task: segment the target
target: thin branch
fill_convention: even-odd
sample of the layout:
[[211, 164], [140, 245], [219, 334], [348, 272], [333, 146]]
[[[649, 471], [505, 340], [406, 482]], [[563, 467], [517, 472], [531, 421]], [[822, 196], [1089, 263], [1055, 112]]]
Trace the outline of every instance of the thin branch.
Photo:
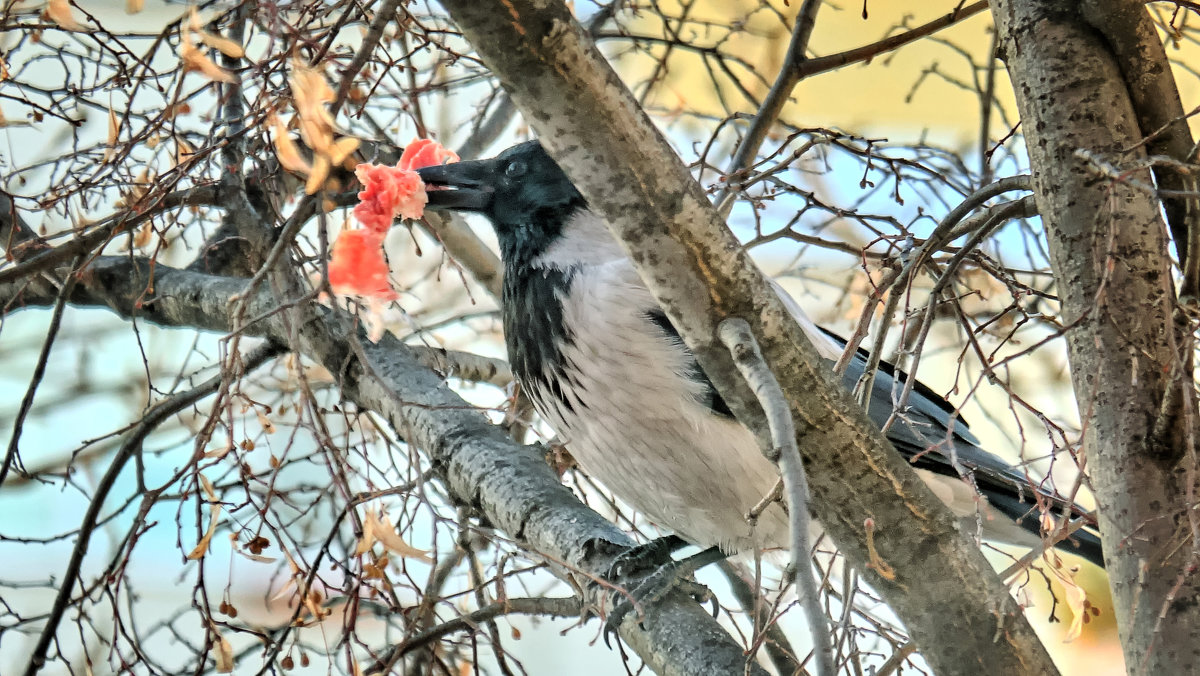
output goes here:
[[753, 391], [766, 417], [768, 428], [765, 435], [757, 434], [767, 457], [778, 464], [784, 481], [789, 511], [791, 554], [788, 572], [796, 577], [814, 648], [817, 671], [820, 676], [832, 676], [835, 671], [828, 619], [822, 608], [811, 555], [809, 501], [807, 479], [797, 444], [794, 425], [789, 404], [778, 382], [768, 366], [748, 323], [741, 318], [728, 318], [718, 325], [718, 334], [722, 342], [729, 350], [739, 371]]
[[[920, 248], [907, 256], [903, 267], [890, 283], [893, 294], [907, 286], [913, 274], [925, 264], [935, 252], [959, 237], [974, 231], [994, 217], [997, 206], [981, 215], [983, 220], [971, 219], [964, 223], [963, 219], [990, 199], [1006, 192], [1031, 189], [1031, 179], [1029, 175], [1022, 174], [1003, 178], [980, 188], [966, 197], [941, 220]], [[842, 374], [857, 351], [862, 335], [857, 332], [851, 338], [834, 368], [835, 372]], [[881, 358], [884, 331], [881, 330], [877, 336], [865, 374], [873, 374]], [[897, 303], [889, 299], [888, 309], [881, 319], [881, 326], [890, 325]], [[861, 314], [867, 318], [872, 314], [879, 297], [874, 297]], [[1036, 213], [1036, 205], [1031, 201], [1024, 206], [1029, 215]]]
[[[59, 292], [54, 305], [46, 335], [31, 378], [14, 420], [12, 432], [5, 456], [0, 466], [0, 486], [2, 486], [12, 466], [22, 464], [19, 457], [19, 447], [25, 420], [32, 406], [35, 395], [44, 377], [46, 368], [49, 362], [50, 352], [55, 342], [60, 326], [65, 307], [78, 278], [78, 272], [69, 275]], [[82, 261], [82, 257], [78, 257], [73, 268], [77, 268]], [[25, 475], [23, 468], [18, 471]]]
[[864, 46], [828, 56], [808, 59], [798, 69], [798, 76], [802, 78], [836, 69], [859, 62], [867, 61], [878, 55], [916, 41], [987, 9], [989, 3], [985, 0], [981, 0], [965, 7], [958, 8], [943, 16], [904, 33], [898, 34]]
[[473, 631], [481, 624], [502, 616], [517, 614], [547, 616], [552, 618], [565, 617], [577, 617], [585, 610], [580, 600], [573, 597], [523, 597], [506, 599], [494, 602], [465, 615], [460, 616], [424, 631], [385, 652], [374, 665], [367, 670], [366, 674], [390, 674], [397, 661], [406, 654], [431, 643], [449, 634], [460, 631]]
[[[106, 244], [120, 232], [129, 231], [149, 220], [162, 214], [162, 210], [186, 206], [208, 205], [217, 202], [219, 193], [217, 185], [207, 185], [172, 192], [149, 204], [139, 207], [139, 211], [124, 211], [109, 218], [85, 234], [79, 235], [65, 243], [32, 256], [11, 267], [0, 270], [0, 285], [16, 281], [31, 275], [57, 266], [77, 255], [89, 253]], [[0, 210], [0, 223], [6, 221], [5, 212]]]
[[334, 100], [330, 107], [330, 114], [336, 116], [363, 68], [374, 53], [376, 47], [382, 39], [385, 30], [392, 20], [402, 0], [385, 0], [377, 10], [369, 28], [352, 60], [345, 69]]
[[[1036, 204], [1034, 196], [1030, 195], [1020, 199], [1000, 205], [989, 211], [987, 219], [947, 264], [942, 274], [930, 292], [928, 305], [923, 316], [916, 342], [923, 345], [931, 326], [935, 308], [942, 298], [942, 293], [954, 277], [953, 273], [972, 251], [988, 236], [1007, 221], [1014, 218], [1024, 218], [1036, 213]], [[908, 399], [917, 380], [914, 376], [905, 380], [904, 387], [892, 413], [882, 427], [885, 433], [906, 408]], [[915, 374], [918, 368], [922, 352], [917, 352], [914, 356], [909, 372]]]
[[[34, 676], [45, 666], [49, 647], [57, 632], [58, 626], [70, 602], [90, 540], [99, 520], [100, 512], [106, 503], [106, 499], [128, 460], [141, 451], [144, 440], [163, 422], [218, 390], [224, 381], [219, 374], [190, 390], [176, 394], [150, 408], [128, 435], [113, 458], [108, 469], [100, 480], [85, 512], [67, 567], [59, 583], [59, 590], [25, 671], [25, 676]], [[280, 353], [280, 348], [272, 343], [256, 348], [246, 359], [247, 370], [255, 368]]]
[[805, 53], [815, 25], [816, 15], [824, 0], [805, 0], [796, 18], [784, 65], [755, 115], [752, 123], [738, 147], [727, 174], [728, 180], [715, 200], [722, 214], [726, 216], [733, 203], [729, 196], [735, 194], [738, 188], [736, 176], [750, 166], [760, 147], [785, 106], [793, 89], [803, 76], [799, 73], [801, 66], [806, 60]]

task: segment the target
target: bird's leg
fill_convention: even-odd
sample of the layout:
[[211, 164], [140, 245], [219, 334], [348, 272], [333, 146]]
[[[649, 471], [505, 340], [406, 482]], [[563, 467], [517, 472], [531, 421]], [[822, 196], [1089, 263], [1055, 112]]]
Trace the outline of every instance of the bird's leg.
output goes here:
[[[710, 599], [714, 600], [714, 618], [717, 611], [715, 600], [708, 588], [687, 578], [703, 566], [725, 559], [728, 555], [715, 546], [678, 561], [671, 560], [637, 580], [619, 595], [619, 600], [607, 615], [603, 636], [606, 646], [609, 646], [609, 636], [615, 634], [629, 612], [635, 609], [640, 609], [641, 605], [658, 601], [673, 589], [679, 589], [691, 595], [699, 601], [704, 602]], [[647, 544], [652, 545], [657, 544], [657, 540]]]
[[609, 569], [607, 579], [611, 581], [636, 576], [639, 572], [657, 569], [671, 562], [671, 555], [689, 544], [677, 535], [672, 534], [657, 538], [649, 542], [631, 547], [627, 549], [615, 558]]

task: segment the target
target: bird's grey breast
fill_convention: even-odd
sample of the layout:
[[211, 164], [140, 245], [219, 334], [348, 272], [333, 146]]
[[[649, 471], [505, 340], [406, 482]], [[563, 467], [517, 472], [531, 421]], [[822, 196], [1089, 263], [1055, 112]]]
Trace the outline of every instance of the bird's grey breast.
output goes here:
[[719, 544], [732, 551], [763, 543], [781, 544], [782, 520], [768, 519], [754, 536], [743, 515], [770, 489], [776, 478], [774, 467], [760, 455], [752, 435], [733, 418], [626, 259], [603, 262], [537, 266], [506, 272], [504, 307], [505, 329], [513, 370], [543, 418], [563, 440], [584, 469], [630, 505], [699, 545]]

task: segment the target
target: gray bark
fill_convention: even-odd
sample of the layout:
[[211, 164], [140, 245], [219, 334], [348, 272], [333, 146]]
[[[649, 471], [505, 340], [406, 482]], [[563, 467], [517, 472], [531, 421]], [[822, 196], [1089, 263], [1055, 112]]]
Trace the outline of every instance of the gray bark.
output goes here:
[[[1164, 225], [1148, 170], [1132, 171], [1122, 177], [1099, 176], [1086, 157], [1100, 157], [1119, 166], [1145, 158], [1144, 136], [1155, 131], [1141, 128], [1135, 108], [1145, 92], [1130, 91], [1122, 77], [1118, 41], [1104, 39], [1087, 22], [1075, 2], [1067, 0], [998, 0], [993, 7], [1005, 58], [1014, 84], [1032, 165], [1036, 198], [1045, 227], [1065, 320], [1073, 384], [1085, 429], [1084, 450], [1099, 504], [1100, 525], [1122, 643], [1129, 673], [1166, 674], [1200, 673], [1200, 579], [1195, 574], [1195, 544], [1189, 531], [1187, 495], [1196, 475], [1185, 450], [1183, 426], [1196, 424], [1179, 410], [1195, 410], [1187, 335], [1175, 323], [1176, 304]], [[1124, 25], [1107, 29], [1127, 31], [1126, 44], [1146, 21], [1145, 10], [1137, 3], [1127, 2]]]
[[[501, 7], [472, 0], [451, 0], [443, 3], [473, 46], [502, 83], [552, 155], [564, 166], [594, 209], [604, 215], [628, 249], [641, 275], [741, 420], [761, 426], [761, 413], [718, 339], [715, 327], [728, 316], [747, 319], [790, 400], [811, 482], [813, 509], [850, 561], [861, 568], [905, 624], [926, 659], [939, 674], [1054, 673], [1055, 668], [1021, 612], [975, 546], [957, 531], [952, 518], [870, 423], [859, 406], [842, 391], [767, 286], [765, 280], [712, 209], [701, 190], [563, 4], [555, 1], [513, 0]], [[866, 521], [874, 521], [874, 545], [882, 560], [896, 572], [892, 578], [879, 575], [868, 554]]]

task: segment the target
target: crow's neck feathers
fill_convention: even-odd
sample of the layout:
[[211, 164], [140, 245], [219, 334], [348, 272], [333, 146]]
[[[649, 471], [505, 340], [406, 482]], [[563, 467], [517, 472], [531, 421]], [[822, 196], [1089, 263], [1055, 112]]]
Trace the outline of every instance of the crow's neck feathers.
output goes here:
[[558, 236], [549, 241], [536, 256], [530, 258], [527, 265], [536, 268], [569, 268], [584, 265], [602, 264], [625, 257], [625, 253], [613, 237], [602, 219], [586, 208], [580, 208], [566, 218], [558, 231]]

